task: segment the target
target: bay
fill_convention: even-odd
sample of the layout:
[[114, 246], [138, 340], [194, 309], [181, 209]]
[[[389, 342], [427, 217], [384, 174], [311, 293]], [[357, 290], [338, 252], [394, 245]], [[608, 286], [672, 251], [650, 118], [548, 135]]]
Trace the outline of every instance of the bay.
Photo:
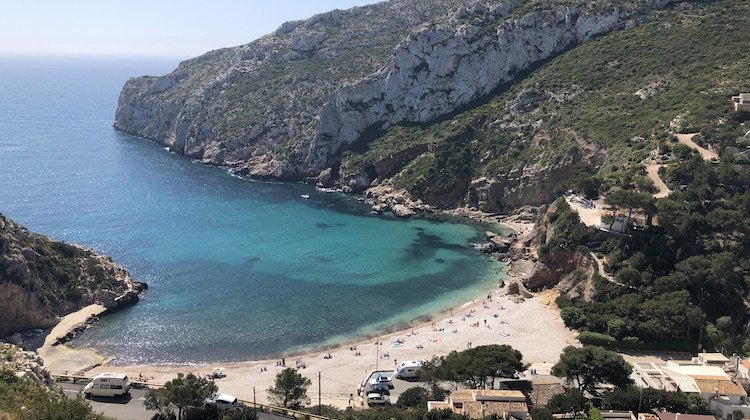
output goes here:
[[112, 257], [150, 287], [139, 304], [106, 317], [74, 341], [74, 345], [92, 347], [114, 358], [116, 364], [221, 361], [261, 358], [333, 344], [407, 325], [414, 319], [446, 309], [476, 297], [502, 277], [502, 265], [467, 247], [468, 242], [481, 240], [485, 226], [442, 219], [401, 219], [371, 216], [370, 209], [349, 196], [319, 192], [304, 184], [259, 182], [233, 176], [220, 168], [209, 167], [166, 151], [157, 144], [116, 131], [112, 126], [118, 93], [126, 78], [143, 74], [164, 74], [176, 66], [176, 60], [3, 57], [0, 61], [0, 212], [39, 232], [58, 240], [81, 244]]

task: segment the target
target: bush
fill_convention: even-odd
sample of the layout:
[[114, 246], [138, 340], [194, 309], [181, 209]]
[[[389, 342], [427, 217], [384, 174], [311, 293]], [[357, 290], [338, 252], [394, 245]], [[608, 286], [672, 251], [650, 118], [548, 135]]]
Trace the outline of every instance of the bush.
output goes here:
[[622, 338], [622, 343], [627, 347], [635, 348], [639, 345], [640, 341], [638, 337], [630, 336]]
[[584, 310], [580, 308], [576, 307], [569, 306], [562, 309], [561, 312], [561, 317], [568, 328], [577, 329], [584, 327], [587, 323], [587, 316]]
[[403, 392], [399, 397], [397, 402], [397, 406], [401, 408], [407, 408], [426, 409], [428, 398], [429, 400], [429, 394], [427, 390], [423, 388], [419, 387], [413, 387]]
[[614, 337], [604, 334], [595, 332], [588, 331], [584, 331], [579, 334], [578, 338], [580, 342], [584, 344], [601, 346], [606, 347], [612, 347], [618, 342]]
[[555, 302], [558, 308], [563, 309], [569, 307], [573, 305], [573, 303], [569, 295], [566, 294], [562, 294], [556, 298]]
[[530, 413], [532, 420], [556, 420], [551, 410], [547, 408], [543, 407], [535, 407]]

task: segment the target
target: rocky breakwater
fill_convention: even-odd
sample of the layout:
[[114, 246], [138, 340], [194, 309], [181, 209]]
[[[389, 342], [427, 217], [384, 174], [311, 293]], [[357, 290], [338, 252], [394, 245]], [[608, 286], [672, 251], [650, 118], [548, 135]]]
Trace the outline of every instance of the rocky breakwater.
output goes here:
[[111, 309], [134, 303], [147, 285], [133, 280], [123, 267], [113, 262], [111, 258], [98, 255], [81, 247], [51, 240], [41, 235], [33, 233], [0, 214], [0, 337], [30, 329], [47, 328], [56, 324], [63, 316], [95, 303]]

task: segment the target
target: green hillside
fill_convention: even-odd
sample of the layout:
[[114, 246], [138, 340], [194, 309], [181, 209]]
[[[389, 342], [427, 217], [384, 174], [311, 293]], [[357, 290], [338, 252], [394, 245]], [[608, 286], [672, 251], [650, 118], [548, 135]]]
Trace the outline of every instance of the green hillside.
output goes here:
[[739, 0], [682, 3], [673, 9], [650, 13], [641, 27], [613, 33], [571, 49], [532, 72], [522, 81], [507, 88], [485, 103], [429, 126], [398, 126], [387, 131], [384, 135], [344, 155], [343, 172], [354, 173], [377, 159], [420, 144], [433, 145], [428, 152], [409, 162], [391, 180], [423, 199], [448, 193], [462, 195], [470, 180], [482, 176], [491, 177], [529, 164], [548, 165], [562, 160], [575, 148], [600, 146], [606, 149], [605, 163], [594, 171], [603, 183], [603, 189], [646, 184], [641, 162], [661, 144], [669, 143], [671, 131], [702, 131], [702, 140], [720, 151], [736, 144], [744, 132], [731, 109], [730, 96], [750, 88], [750, 40], [742, 33], [750, 24], [750, 3]]

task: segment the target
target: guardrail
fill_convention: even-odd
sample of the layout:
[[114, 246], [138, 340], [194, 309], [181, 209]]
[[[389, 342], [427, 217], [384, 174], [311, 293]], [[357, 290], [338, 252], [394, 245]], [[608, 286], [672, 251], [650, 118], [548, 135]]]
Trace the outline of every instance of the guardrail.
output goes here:
[[[238, 398], [238, 400], [247, 406], [261, 411], [276, 414], [282, 414], [296, 418], [322, 420], [334, 420], [328, 417], [306, 412], [295, 410], [289, 408], [259, 403]], [[51, 372], [50, 374], [56, 382], [60, 379], [70, 380], [73, 384], [90, 382], [95, 377], [81, 372], [73, 372], [72, 374], [68, 372], [62, 373]], [[135, 387], [140, 389], [147, 388], [151, 388], [156, 389], [163, 388], [164, 385], [159, 383], [136, 381], [131, 380], [131, 384]]]

